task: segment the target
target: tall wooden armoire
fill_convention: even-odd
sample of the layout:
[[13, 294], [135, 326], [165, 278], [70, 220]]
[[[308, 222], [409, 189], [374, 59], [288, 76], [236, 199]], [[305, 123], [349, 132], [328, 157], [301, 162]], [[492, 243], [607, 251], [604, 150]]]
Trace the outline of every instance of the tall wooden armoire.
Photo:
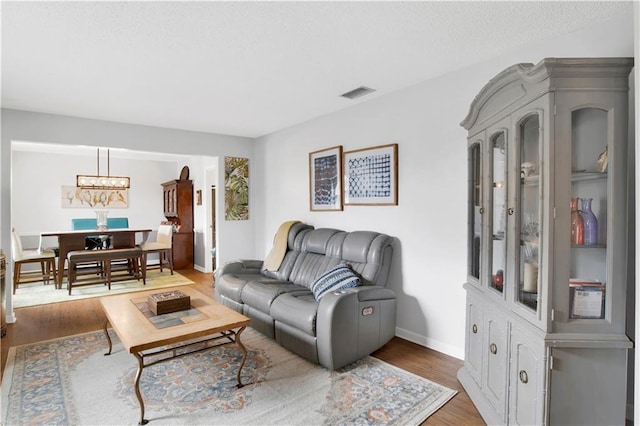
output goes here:
[[163, 190], [163, 201], [164, 215], [168, 222], [174, 225], [173, 244], [173, 260], [174, 268], [179, 269], [192, 268], [194, 265], [194, 244], [193, 211], [193, 184], [191, 180], [186, 179], [170, 180], [162, 184]]

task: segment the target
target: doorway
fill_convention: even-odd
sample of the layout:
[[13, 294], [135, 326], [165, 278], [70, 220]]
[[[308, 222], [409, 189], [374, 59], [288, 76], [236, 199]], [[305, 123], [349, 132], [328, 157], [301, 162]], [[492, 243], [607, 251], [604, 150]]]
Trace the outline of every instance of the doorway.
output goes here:
[[210, 223], [212, 248], [211, 249], [211, 255], [212, 257], [211, 262], [212, 270], [215, 274], [216, 266], [217, 249], [216, 236], [216, 186], [212, 184], [211, 189], [211, 219]]

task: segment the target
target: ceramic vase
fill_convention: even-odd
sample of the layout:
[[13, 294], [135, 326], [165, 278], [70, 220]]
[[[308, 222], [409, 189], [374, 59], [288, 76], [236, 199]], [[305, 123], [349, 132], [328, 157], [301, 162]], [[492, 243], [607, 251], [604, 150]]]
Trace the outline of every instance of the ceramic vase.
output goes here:
[[584, 220], [578, 209], [578, 205], [580, 198], [571, 198], [571, 244], [578, 245], [584, 245]]
[[592, 202], [592, 198], [586, 198], [582, 200], [582, 205], [581, 214], [583, 219], [584, 233], [584, 245], [596, 245], [598, 242], [598, 222], [596, 217], [591, 208]]

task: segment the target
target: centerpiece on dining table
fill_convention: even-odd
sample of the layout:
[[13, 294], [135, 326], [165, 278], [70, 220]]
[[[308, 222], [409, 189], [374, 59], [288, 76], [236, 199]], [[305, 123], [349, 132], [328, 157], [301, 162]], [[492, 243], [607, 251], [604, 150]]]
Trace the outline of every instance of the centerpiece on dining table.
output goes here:
[[97, 210], [95, 211], [96, 215], [96, 219], [97, 225], [96, 229], [101, 231], [105, 231], [107, 230], [107, 226], [108, 210]]

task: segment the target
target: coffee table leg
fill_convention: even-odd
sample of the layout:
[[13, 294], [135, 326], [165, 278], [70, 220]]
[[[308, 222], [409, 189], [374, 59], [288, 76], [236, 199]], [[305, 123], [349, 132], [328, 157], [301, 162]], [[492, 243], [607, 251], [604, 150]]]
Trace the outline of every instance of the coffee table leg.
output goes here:
[[245, 363], [247, 356], [247, 351], [243, 344], [241, 342], [240, 337], [241, 333], [245, 330], [246, 327], [242, 327], [237, 332], [235, 337], [235, 341], [236, 345], [240, 348], [243, 354], [242, 360], [239, 367], [237, 375], [237, 383], [238, 383], [237, 387], [240, 388], [244, 386], [241, 382], [241, 371]]
[[104, 327], [104, 332], [108, 341], [109, 345], [109, 349], [107, 353], [103, 354], [106, 356], [110, 355], [112, 350], [112, 342], [109, 334], [107, 328], [108, 324], [108, 320], [105, 320]]
[[136, 396], [139, 402], [140, 406], [141, 413], [139, 425], [145, 425], [150, 421], [144, 418], [144, 404], [141, 393], [139, 387], [140, 378], [144, 367], [144, 362], [142, 356], [138, 353], [133, 354], [138, 361], [138, 368], [135, 379], [135, 383], [134, 387]]

